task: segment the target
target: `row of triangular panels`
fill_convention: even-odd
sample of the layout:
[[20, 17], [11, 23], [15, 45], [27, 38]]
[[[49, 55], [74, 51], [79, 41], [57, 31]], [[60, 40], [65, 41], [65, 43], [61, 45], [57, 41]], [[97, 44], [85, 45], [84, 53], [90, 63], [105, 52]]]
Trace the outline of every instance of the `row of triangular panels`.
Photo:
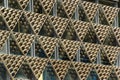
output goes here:
[[[19, 71], [20, 69], [24, 69], [28, 70], [28, 68], [30, 68], [32, 72], [32, 73], [29, 74], [33, 74], [37, 80], [41, 77], [41, 75], [45, 69], [48, 64], [48, 62], [52, 66], [55, 73], [58, 77], [59, 80], [64, 80], [65, 77], [68, 72], [69, 69], [72, 68], [74, 69], [78, 76], [80, 80], [87, 80], [87, 79], [89, 75], [92, 70], [96, 70], [95, 71], [97, 74], [99, 78], [99, 80], [105, 80], [103, 79], [107, 80], [110, 76], [110, 74], [114, 72], [118, 79], [118, 80], [120, 79], [119, 76], [120, 76], [119, 71], [120, 71], [119, 68], [110, 66], [106, 66], [102, 65], [92, 64], [77, 62], [64, 61], [60, 60], [56, 60], [50, 59], [51, 60], [44, 58], [38, 58], [28, 57], [22, 56], [8, 55], [2, 54], [4, 55], [0, 55], [1, 57], [1, 62], [3, 63], [11, 78], [12, 79], [14, 79]], [[27, 76], [27, 73], [26, 74]]]

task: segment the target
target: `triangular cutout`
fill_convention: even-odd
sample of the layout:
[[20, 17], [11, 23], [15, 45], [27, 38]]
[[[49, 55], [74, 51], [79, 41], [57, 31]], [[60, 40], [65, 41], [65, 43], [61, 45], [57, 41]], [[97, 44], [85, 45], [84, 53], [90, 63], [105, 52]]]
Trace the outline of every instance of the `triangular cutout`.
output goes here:
[[67, 0], [69, 1], [63, 0], [62, 3], [66, 12], [70, 19], [72, 17], [74, 12], [75, 12], [75, 8], [76, 10], [78, 3], [79, 5], [79, 0], [73, 0], [75, 1]]
[[31, 34], [33, 33], [33, 31], [31, 27], [31, 26], [27, 20], [26, 16], [24, 15], [26, 14], [22, 14], [22, 15], [19, 20], [16, 26], [13, 31], [16, 32], [24, 33]]
[[24, 10], [27, 6], [30, 1], [31, 0], [24, 0], [26, 1], [21, 0], [17, 0], [19, 3], [21, 8]]
[[[0, 16], [0, 30], [8, 30], [8, 29], [7, 25], [2, 16]], [[1, 15], [1, 14], [0, 13], [0, 15]]]
[[21, 8], [17, 0], [8, 0], [8, 6], [11, 8], [17, 9], [21, 9]]
[[30, 23], [33, 30], [35, 34], [38, 34], [40, 31], [43, 25], [46, 20], [47, 16], [46, 18], [46, 15], [35, 13], [29, 12], [25, 12], [26, 15]]
[[86, 63], [74, 62], [73, 64], [76, 71], [80, 79], [81, 80], [86, 80], [88, 76], [89, 75], [91, 70], [92, 70], [92, 65]]
[[15, 77], [15, 79], [25, 79], [23, 80], [32, 79], [37, 80], [35, 77], [35, 76], [32, 71], [29, 65], [27, 64], [23, 64], [20, 68]]
[[84, 41], [83, 40], [88, 30], [88, 27], [91, 25], [89, 23], [81, 21], [75, 20], [73, 20], [73, 26], [78, 36], [80, 41]]
[[100, 8], [99, 13], [99, 24], [105, 25], [109, 25], [109, 24], [104, 14]]
[[101, 60], [101, 64], [107, 65], [111, 65], [110, 64], [109, 60], [107, 56], [103, 50], [101, 50], [100, 53]]
[[50, 18], [54, 27], [56, 33], [59, 38], [61, 38], [68, 24], [69, 20], [67, 19], [58, 17], [50, 16]]
[[24, 61], [24, 57], [13, 55], [2, 55], [2, 59], [7, 69], [12, 77], [14, 78], [19, 69]]
[[[10, 9], [2, 7], [1, 10], [2, 15], [5, 20], [5, 21], [7, 24], [9, 29], [12, 30], [14, 29], [17, 23], [23, 12], [21, 10], [17, 10], [9, 8]], [[9, 13], [9, 17], [8, 14], [5, 13]], [[16, 4], [15, 3], [15, 5], [16, 5]]]
[[49, 19], [47, 18], [44, 24], [39, 33], [39, 35], [52, 37], [56, 37], [56, 34], [54, 28], [51, 23]]
[[7, 71], [7, 70], [3, 63], [0, 63], [0, 80], [6, 80], [11, 79], [11, 77]]
[[119, 8], [112, 7], [104, 5], [102, 5], [102, 8], [105, 16], [106, 16], [108, 22], [112, 27], [113, 22], [115, 18], [118, 14], [119, 10]]
[[112, 70], [112, 67], [110, 66], [101, 65], [97, 65], [94, 67], [97, 73], [100, 80], [108, 80], [109, 77]]
[[[48, 63], [49, 67], [48, 65], [44, 70], [43, 74], [42, 75], [42, 80], [52, 80], [50, 79], [55, 80], [59, 80], [57, 74], [56, 75], [55, 71], [51, 65], [51, 63]], [[41, 80], [41, 79], [40, 78], [40, 80]]]
[[119, 79], [115, 73], [116, 72], [112, 71], [108, 79], [109, 80], [119, 80]]
[[104, 47], [103, 45], [103, 48], [108, 58], [110, 63], [113, 65], [114, 65], [116, 60], [119, 53], [120, 48], [118, 47], [109, 46], [105, 45]]
[[45, 58], [47, 58], [47, 56], [44, 50], [43, 50], [41, 45], [37, 42], [35, 44], [35, 56]]
[[92, 28], [91, 26], [88, 30], [88, 31], [83, 41], [85, 42], [94, 43], [99, 43], [98, 37], [97, 36], [95, 32]]
[[85, 12], [81, 4], [79, 4], [79, 11], [78, 9], [79, 16], [79, 20], [87, 22], [89, 21]]
[[100, 80], [95, 70], [92, 70], [89, 75], [87, 79], [85, 80]]
[[88, 43], [84, 43], [84, 47], [88, 56], [92, 63], [94, 63], [97, 57], [97, 55], [100, 51], [100, 45], [98, 44]]
[[65, 80], [79, 80], [79, 78], [75, 70], [73, 69], [69, 69], [64, 79]]
[[73, 40], [79, 40], [79, 39], [76, 33], [74, 28], [73, 28], [71, 23], [69, 21], [69, 23], [63, 34], [62, 38], [64, 39]]
[[68, 18], [67, 14], [64, 9], [63, 5], [61, 1], [57, 1], [57, 16], [65, 18]]
[[99, 24], [93, 24], [93, 27], [99, 39], [100, 43], [103, 43], [105, 41], [105, 37], [106, 39], [108, 32], [109, 34], [110, 26], [103, 25]]
[[[40, 2], [40, 0], [33, 0], [33, 7], [34, 5], [33, 9], [35, 13], [37, 13], [44, 14], [45, 12]], [[32, 5], [29, 3], [25, 10], [30, 11], [30, 9], [29, 5]]]
[[68, 69], [70, 66], [70, 62], [68, 61], [57, 60], [53, 60], [51, 59], [50, 61], [53, 67], [53, 68], [55, 71], [57, 75], [60, 80], [64, 80], [66, 73], [67, 75]]
[[2, 50], [4, 45], [6, 41], [9, 37], [10, 36], [10, 32], [8, 31], [0, 30], [0, 50]]
[[104, 42], [105, 45], [115, 46], [119, 46], [118, 43], [118, 41], [117, 41], [113, 31], [111, 30], [109, 30], [109, 32]]
[[[27, 57], [27, 61], [33, 72], [37, 80], [38, 79], [40, 78], [42, 73], [43, 73], [43, 71], [47, 65], [48, 61], [48, 59], [38, 58]], [[36, 67], [37, 67], [37, 68], [36, 69]]]
[[98, 9], [99, 9], [99, 5], [98, 4], [84, 1], [83, 0], [82, 4], [85, 11], [86, 12], [89, 19], [89, 21], [93, 21], [94, 18]]
[[117, 40], [119, 45], [120, 45], [120, 34], [119, 36], [120, 32], [120, 28], [116, 27], [115, 27], [111, 29], [113, 30], [113, 31]]
[[56, 0], [40, 0], [42, 7], [43, 5], [44, 11], [47, 13], [45, 14], [49, 14], [51, 11], [54, 5]]
[[65, 40], [66, 39], [62, 40], [61, 41], [61, 42], [69, 58], [69, 59], [73, 61], [75, 58], [75, 56], [77, 52], [80, 48], [80, 45], [81, 43], [77, 41]]
[[45, 52], [48, 58], [49, 57], [50, 58], [54, 52], [55, 51], [55, 47], [56, 47], [58, 41], [57, 38], [48, 37], [42, 36], [39, 37], [39, 42], [41, 45], [41, 46]]
[[90, 63], [91, 62], [83, 46], [81, 46], [80, 49], [80, 61], [86, 63]]
[[9, 38], [10, 40], [10, 54], [18, 55], [22, 55], [22, 53], [15, 40], [11, 34]]
[[58, 51], [59, 55], [59, 59], [62, 60], [68, 60], [69, 61], [70, 60], [66, 52], [61, 43], [59, 43], [58, 49], [59, 53]]
[[23, 55], [27, 55], [27, 54], [30, 49], [30, 47], [31, 47], [35, 37], [36, 36], [29, 34], [17, 33], [13, 33], [15, 40], [20, 49], [23, 54]]

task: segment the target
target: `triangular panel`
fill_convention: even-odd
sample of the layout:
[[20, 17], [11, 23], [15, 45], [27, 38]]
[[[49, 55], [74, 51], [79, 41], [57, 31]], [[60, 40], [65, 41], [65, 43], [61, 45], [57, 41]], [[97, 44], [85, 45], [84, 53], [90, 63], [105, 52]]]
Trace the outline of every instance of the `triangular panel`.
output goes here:
[[70, 62], [68, 61], [64, 61], [60, 60], [62, 61], [58, 60], [51, 60], [53, 59], [50, 60], [53, 67], [55, 71], [58, 76], [58, 77], [60, 80], [64, 80], [66, 74], [70, 65]]
[[68, 24], [69, 20], [67, 19], [58, 17], [50, 16], [50, 18], [51, 20], [57, 35], [57, 36], [61, 38]]
[[115, 62], [119, 53], [120, 48], [119, 47], [109, 46], [105, 45], [104, 47], [103, 45], [103, 48], [110, 62], [110, 63], [114, 65]]
[[73, 26], [78, 36], [80, 41], [84, 41], [83, 40], [88, 30], [89, 24], [89, 23], [81, 21], [75, 20], [73, 20]]
[[114, 33], [119, 45], [120, 45], [120, 28], [115, 27], [113, 28], [112, 28]]
[[18, 22], [13, 31], [16, 32], [24, 33], [31, 34], [33, 33], [33, 31], [30, 24], [27, 19], [25, 15], [26, 14], [22, 14]]
[[73, 64], [78, 75], [80, 79], [81, 80], [86, 80], [88, 76], [90, 74], [90, 70], [91, 71], [93, 66], [90, 64], [83, 63], [77, 62], [73, 62]]
[[70, 59], [71, 60], [73, 60], [74, 59], [77, 52], [80, 48], [80, 42], [76, 41], [67, 40], [63, 39], [65, 40], [61, 40], [61, 42], [66, 52]]
[[84, 8], [84, 10], [85, 10], [90, 21], [92, 21], [94, 18], [98, 9], [99, 9], [99, 5], [98, 4], [84, 1], [83, 0], [82, 4]]
[[70, 0], [66, 1], [67, 0], [62, 0], [63, 5], [65, 10], [67, 14], [70, 18], [73, 16], [73, 12], [74, 13], [76, 8], [79, 3], [79, 0], [73, 0], [75, 1]]
[[112, 25], [114, 20], [117, 15], [119, 11], [119, 8], [112, 7], [104, 5], [102, 5], [102, 7], [104, 14], [106, 17], [110, 25]]
[[[21, 10], [17, 10], [5, 8], [1, 8], [1, 10], [0, 11], [1, 11], [4, 18], [7, 23], [10, 30], [13, 30], [15, 27], [18, 21], [22, 14], [22, 11]], [[7, 13], [9, 14], [6, 14]]]
[[0, 30], [0, 49], [2, 49], [4, 45], [10, 34], [10, 32], [8, 31]]
[[100, 80], [107, 80], [109, 77], [112, 70], [112, 67], [111, 66], [99, 65], [95, 65], [94, 67], [98, 75]]
[[24, 61], [24, 57], [20, 56], [10, 55], [2, 55], [2, 59], [5, 65], [10, 73], [11, 76], [14, 77], [15, 77], [16, 74], [20, 67]]
[[45, 12], [48, 14], [49, 14], [53, 7], [55, 3], [55, 0], [40, 0], [41, 3], [43, 7]]
[[51, 37], [56, 37], [57, 35], [54, 29], [54, 27], [51, 22], [49, 18], [47, 18], [41, 29], [39, 33], [39, 35]]
[[100, 50], [100, 45], [98, 44], [88, 43], [84, 43], [84, 47], [87, 53], [87, 54], [89, 57], [92, 63], [93, 62], [94, 63], [96, 59], [97, 55]]
[[26, 59], [32, 70], [37, 80], [38, 79], [40, 78], [42, 73], [43, 73], [44, 70], [47, 65], [48, 61], [47, 59], [39, 58], [26, 57]]
[[110, 26], [103, 25], [99, 24], [93, 24], [93, 27], [98, 37], [100, 42], [103, 43], [109, 31], [110, 27]]
[[30, 0], [17, 0], [19, 3], [22, 9], [25, 9], [27, 6]]
[[40, 31], [47, 17], [46, 16], [46, 15], [36, 13], [26, 12], [25, 13], [30, 23], [35, 34], [38, 34]]
[[47, 56], [47, 57], [51, 57], [54, 51], [58, 41], [57, 38], [46, 37], [44, 36], [40, 36], [39, 38], [39, 42], [41, 45]]
[[13, 34], [17, 43], [17, 44], [24, 55], [26, 55], [30, 49], [31, 46], [33, 41], [34, 41], [34, 35], [28, 34], [19, 33], [15, 33]]

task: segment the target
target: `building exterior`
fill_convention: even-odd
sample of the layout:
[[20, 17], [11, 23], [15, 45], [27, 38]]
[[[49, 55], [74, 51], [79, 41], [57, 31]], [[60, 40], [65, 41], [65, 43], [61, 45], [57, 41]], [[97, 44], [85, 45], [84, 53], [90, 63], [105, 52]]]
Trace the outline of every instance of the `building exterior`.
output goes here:
[[119, 29], [120, 23], [120, 4], [119, 0], [0, 0], [0, 80], [120, 80], [120, 27]]

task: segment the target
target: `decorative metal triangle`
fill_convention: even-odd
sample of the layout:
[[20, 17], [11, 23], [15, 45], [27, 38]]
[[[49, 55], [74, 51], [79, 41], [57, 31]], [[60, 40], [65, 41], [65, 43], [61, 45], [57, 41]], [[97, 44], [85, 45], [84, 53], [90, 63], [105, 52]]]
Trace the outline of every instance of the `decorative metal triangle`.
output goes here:
[[48, 37], [42, 36], [39, 37], [39, 42], [41, 45], [47, 56], [48, 57], [50, 58], [52, 55], [54, 51], [58, 41], [57, 38]]
[[6, 67], [8, 71], [12, 77], [13, 78], [14, 78], [19, 69], [23, 63], [24, 61], [24, 57], [23, 56], [9, 55], [4, 54], [4, 55], [1, 56], [4, 64], [5, 64]]
[[10, 35], [10, 32], [8, 31], [0, 30], [0, 50], [4, 48], [3, 47], [6, 41]]
[[18, 32], [14, 33], [13, 34], [13, 35], [18, 46], [23, 54], [24, 55], [26, 55], [30, 49], [31, 46], [33, 41], [34, 41], [34, 37], [35, 39], [34, 35], [22, 33], [16, 33]]
[[120, 68], [118, 67], [114, 67], [114, 70], [118, 78], [119, 80], [120, 78]]
[[93, 62], [94, 63], [96, 59], [98, 52], [100, 52], [100, 45], [98, 44], [88, 43], [84, 43], [84, 47], [86, 52], [88, 56], [92, 63]]
[[64, 80], [66, 74], [67, 74], [69, 66], [70, 66], [70, 62], [68, 61], [57, 60], [53, 60], [51, 59], [50, 61], [53, 67], [53, 68], [55, 71], [59, 79], [60, 80]]
[[113, 30], [113, 31], [117, 40], [117, 41], [120, 46], [120, 28], [115, 27], [111, 29]]
[[15, 27], [17, 23], [23, 12], [21, 10], [17, 10], [9, 8], [10, 9], [2, 7], [0, 10], [2, 14], [2, 15], [6, 22], [10, 30], [13, 30]]
[[115, 62], [119, 53], [120, 48], [118, 47], [110, 46], [104, 45], [103, 48], [108, 58], [110, 63], [114, 65]]
[[18, 1], [20, 5], [23, 10], [27, 7], [30, 0], [16, 0]]
[[114, 20], [117, 15], [119, 11], [119, 8], [112, 7], [104, 5], [100, 6], [102, 7], [104, 14], [106, 17], [110, 25], [112, 25]]
[[99, 24], [93, 24], [93, 27], [98, 37], [100, 42], [103, 43], [106, 37], [109, 32], [110, 26], [103, 25]]
[[87, 13], [87, 15], [90, 21], [94, 21], [93, 20], [99, 8], [99, 5], [98, 4], [84, 1], [83, 0], [82, 4], [86, 13]]
[[94, 67], [97, 73], [100, 80], [107, 80], [109, 77], [112, 70], [112, 67], [111, 66], [103, 65], [95, 65]]
[[69, 0], [65, 1], [67, 0], [62, 0], [62, 3], [65, 10], [67, 14], [70, 18], [73, 16], [73, 12], [74, 13], [76, 8], [79, 3], [79, 0]]
[[51, 11], [55, 3], [55, 0], [40, 0], [42, 7], [43, 5], [44, 11], [47, 13], [45, 14], [50, 14]]
[[91, 25], [89, 23], [81, 21], [75, 20], [71, 21], [73, 22], [73, 26], [78, 36], [80, 41], [84, 41], [83, 40], [88, 30], [88, 27]]
[[47, 18], [47, 16], [42, 14], [35, 13], [29, 12], [25, 12], [26, 15], [30, 23], [35, 34], [38, 34], [40, 31], [43, 25]]
[[90, 73], [90, 71], [91, 71], [93, 66], [90, 64], [77, 62], [73, 62], [73, 64], [78, 75], [80, 79], [81, 80], [86, 80]]
[[47, 65], [48, 61], [48, 59], [38, 58], [26, 57], [26, 60], [31, 68], [36, 78], [36, 79], [40, 80], [38, 79], [40, 78], [42, 73], [43, 73], [44, 70]]
[[50, 16], [50, 18], [54, 27], [55, 30], [58, 37], [61, 38], [68, 24], [69, 20], [67, 19], [58, 17]]
[[77, 41], [67, 40], [63, 39], [65, 40], [61, 40], [61, 42], [69, 58], [69, 59], [73, 61], [73, 60], [75, 57], [77, 52], [80, 48], [80, 45], [81, 43]]

